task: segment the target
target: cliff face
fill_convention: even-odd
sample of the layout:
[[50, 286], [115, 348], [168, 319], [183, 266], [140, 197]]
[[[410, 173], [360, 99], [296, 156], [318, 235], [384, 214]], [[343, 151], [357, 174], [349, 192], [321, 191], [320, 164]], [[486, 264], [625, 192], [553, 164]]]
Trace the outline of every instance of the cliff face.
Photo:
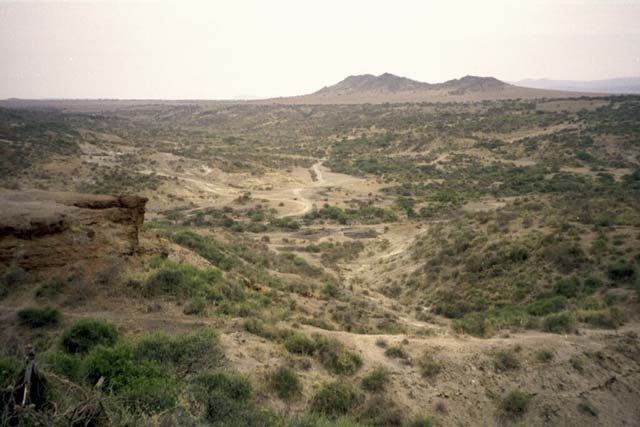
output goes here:
[[108, 196], [70, 193], [35, 191], [18, 191], [0, 190], [0, 268], [5, 268], [13, 264], [28, 270], [38, 270], [53, 267], [62, 267], [81, 261], [133, 254], [138, 249], [138, 235], [144, 220], [146, 198], [134, 196]]

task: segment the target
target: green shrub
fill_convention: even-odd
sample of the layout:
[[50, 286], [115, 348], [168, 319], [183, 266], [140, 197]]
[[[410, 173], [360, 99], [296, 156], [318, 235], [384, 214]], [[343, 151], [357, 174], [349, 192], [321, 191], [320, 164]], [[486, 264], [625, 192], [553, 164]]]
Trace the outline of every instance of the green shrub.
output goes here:
[[465, 301], [455, 301], [453, 302], [438, 302], [433, 311], [437, 314], [439, 314], [451, 319], [458, 319], [462, 318], [475, 308], [469, 302]]
[[54, 278], [40, 285], [37, 289], [35, 293], [35, 297], [41, 299], [50, 299], [55, 297], [61, 293], [65, 286], [65, 282], [59, 278]]
[[214, 390], [208, 395], [206, 405], [206, 419], [215, 426], [226, 427], [247, 425], [247, 415], [249, 415], [244, 402], [236, 400], [226, 395], [222, 391]]
[[62, 336], [61, 343], [63, 349], [69, 353], [86, 353], [94, 347], [98, 345], [110, 346], [115, 344], [118, 338], [118, 334], [115, 326], [105, 320], [97, 319], [81, 319], [65, 330]]
[[622, 262], [617, 264], [609, 266], [607, 270], [607, 274], [610, 279], [617, 282], [632, 282], [635, 278], [637, 274], [634, 264]]
[[216, 370], [218, 371], [206, 371], [195, 377], [194, 382], [201, 392], [206, 395], [217, 392], [233, 400], [240, 402], [246, 402], [251, 398], [253, 391], [251, 383], [248, 377], [231, 372]]
[[548, 350], [540, 350], [536, 352], [535, 356], [538, 361], [544, 363], [549, 362], [554, 359], [554, 354], [552, 351]]
[[136, 359], [142, 361], [150, 361], [183, 369], [194, 370], [203, 366], [213, 367], [221, 365], [224, 358], [224, 352], [218, 336], [215, 332], [209, 329], [202, 329], [192, 333], [173, 336], [162, 333], [157, 333], [146, 336], [138, 340], [134, 347], [134, 354]]
[[584, 289], [586, 293], [591, 294], [597, 290], [598, 289], [602, 287], [602, 282], [597, 278], [592, 277], [588, 277], [584, 282]]
[[562, 312], [564, 313], [551, 314], [547, 316], [543, 319], [543, 330], [548, 332], [557, 333], [569, 333], [575, 331], [575, 319], [571, 314], [567, 312]]
[[511, 349], [499, 349], [493, 353], [494, 360], [494, 364], [495, 368], [499, 371], [505, 371], [518, 369], [520, 366], [520, 362], [516, 355], [515, 351]]
[[202, 296], [214, 299], [221, 299], [223, 295], [215, 295], [220, 292], [213, 284], [219, 282], [222, 276], [221, 271], [213, 268], [203, 270], [190, 265], [165, 262], [162, 267], [153, 273], [147, 280], [144, 287], [146, 296], [166, 295], [170, 295], [178, 298]]
[[22, 309], [17, 312], [17, 315], [21, 324], [33, 328], [38, 328], [40, 327], [59, 324], [60, 320], [62, 316], [60, 311], [58, 308], [50, 306], [46, 306], [44, 307], [27, 307]]
[[0, 355], [0, 389], [3, 390], [10, 386], [14, 386], [17, 376], [20, 371], [21, 365], [20, 361], [14, 358], [2, 355]]
[[353, 375], [362, 365], [362, 361], [360, 357], [345, 348], [343, 344], [336, 340], [317, 335], [315, 341], [317, 356], [324, 367], [329, 371], [335, 374], [344, 375]]
[[584, 322], [597, 327], [611, 329], [615, 329], [623, 325], [625, 321], [624, 313], [617, 307], [611, 307], [607, 310], [592, 310], [581, 312], [579, 317], [580, 321]]
[[52, 371], [75, 381], [79, 381], [81, 378], [83, 368], [82, 363], [83, 361], [80, 355], [67, 353], [62, 351], [52, 351], [44, 354], [43, 359], [44, 364]]
[[270, 421], [271, 417], [268, 413], [259, 411], [254, 408], [250, 400], [253, 392], [251, 384], [248, 378], [233, 372], [221, 371], [206, 371], [197, 376], [194, 380], [195, 392], [198, 399], [205, 403], [206, 407], [205, 417], [212, 425], [221, 427], [266, 426], [271, 425]]
[[377, 367], [372, 371], [364, 376], [361, 382], [362, 388], [370, 392], [375, 392], [375, 393], [384, 391], [389, 381], [390, 372], [386, 368], [382, 367]]
[[487, 333], [488, 327], [486, 317], [483, 313], [468, 313], [463, 318], [458, 320], [453, 323], [453, 327], [456, 332], [460, 332], [479, 337], [484, 337]]
[[560, 295], [567, 298], [572, 298], [577, 296], [580, 291], [581, 285], [579, 279], [575, 277], [560, 279], [554, 286], [554, 290], [556, 294]]
[[503, 400], [502, 404], [502, 408], [505, 413], [510, 416], [519, 416], [523, 415], [527, 411], [530, 401], [533, 396], [530, 394], [516, 390], [509, 392]]
[[358, 420], [373, 427], [399, 427], [403, 426], [403, 422], [404, 414], [402, 410], [398, 408], [394, 401], [382, 395], [376, 395], [365, 402], [365, 403], [362, 407], [358, 408]]
[[277, 329], [271, 325], [267, 325], [264, 321], [256, 318], [251, 318], [245, 320], [243, 324], [244, 329], [248, 332], [255, 335], [271, 340], [277, 339], [279, 335]]
[[292, 369], [285, 367], [280, 367], [270, 375], [270, 383], [271, 387], [281, 399], [289, 400], [299, 395], [302, 390], [302, 386], [296, 374]]
[[340, 290], [335, 283], [331, 282], [326, 282], [322, 289], [322, 293], [326, 299], [337, 299], [339, 298], [341, 293]]
[[14, 286], [19, 285], [23, 283], [27, 280], [28, 276], [27, 272], [22, 268], [18, 266], [10, 266], [0, 277], [0, 283], [9, 286]]
[[96, 384], [100, 378], [104, 378], [104, 388], [109, 392], [119, 397], [130, 408], [147, 413], [151, 413], [174, 407], [178, 390], [175, 381], [168, 377], [157, 364], [145, 361], [141, 362], [135, 359], [132, 347], [127, 344], [119, 344], [112, 347], [97, 346], [88, 353], [83, 363], [84, 376], [89, 384]]
[[198, 298], [194, 298], [188, 302], [183, 309], [183, 313], [187, 315], [204, 315], [206, 311], [207, 303], [205, 299], [201, 297], [196, 297]]
[[422, 356], [419, 361], [419, 365], [421, 374], [424, 378], [433, 379], [441, 372], [442, 368], [441, 364], [437, 361], [432, 353], [426, 352]]
[[214, 239], [203, 236], [191, 231], [180, 231], [170, 236], [170, 238], [173, 242], [190, 249], [212, 263], [219, 266], [225, 260], [225, 256], [220, 246]]
[[285, 339], [284, 344], [285, 347], [290, 353], [306, 355], [312, 355], [316, 348], [316, 341], [309, 337], [303, 334], [299, 333], [293, 333]]
[[563, 273], [569, 273], [583, 265], [587, 260], [583, 250], [578, 245], [566, 242], [560, 242], [547, 245], [543, 251], [544, 257], [555, 264], [558, 269]]
[[333, 418], [340, 416], [345, 415], [355, 408], [359, 401], [359, 396], [355, 390], [348, 384], [340, 382], [334, 382], [323, 386], [313, 398], [311, 405], [312, 410]]
[[538, 316], [542, 316], [558, 312], [564, 310], [566, 306], [566, 297], [562, 295], [558, 295], [556, 296], [542, 299], [528, 305], [527, 308], [527, 312], [532, 315]]
[[393, 345], [395, 346], [388, 347], [385, 351], [384, 355], [390, 358], [408, 359], [408, 355], [404, 349], [399, 345]]
[[388, 344], [386, 340], [382, 338], [378, 338], [375, 343], [376, 345], [377, 346], [381, 348], [387, 348], [388, 346]]
[[8, 294], [10, 290], [26, 282], [28, 276], [24, 269], [16, 266], [12, 266], [3, 273], [0, 277], [0, 298], [4, 298]]

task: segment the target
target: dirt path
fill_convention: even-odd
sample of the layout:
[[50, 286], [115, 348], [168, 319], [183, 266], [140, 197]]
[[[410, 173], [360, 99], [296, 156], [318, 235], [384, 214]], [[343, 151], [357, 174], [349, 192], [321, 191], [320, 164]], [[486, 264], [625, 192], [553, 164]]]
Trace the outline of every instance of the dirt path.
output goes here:
[[[322, 160], [312, 165], [312, 169], [316, 176], [316, 181], [305, 181], [294, 178], [291, 182], [298, 184], [291, 188], [275, 188], [271, 190], [251, 190], [252, 198], [263, 200], [277, 204], [282, 212], [277, 216], [281, 218], [303, 216], [311, 211], [316, 203], [322, 200], [323, 196], [321, 193], [332, 187], [341, 187], [356, 188], [363, 187], [367, 180], [346, 175], [328, 172], [322, 165]], [[194, 185], [197, 190], [211, 196], [211, 200], [207, 202], [200, 202], [198, 208], [205, 208], [220, 204], [224, 201], [230, 201], [247, 191], [232, 186], [222, 180], [214, 181], [211, 175], [211, 168], [205, 177], [189, 173], [180, 173], [172, 171], [143, 171], [147, 173], [154, 173], [159, 176], [170, 178], [176, 178], [180, 181]], [[269, 181], [265, 181], [264, 185], [269, 185]]]

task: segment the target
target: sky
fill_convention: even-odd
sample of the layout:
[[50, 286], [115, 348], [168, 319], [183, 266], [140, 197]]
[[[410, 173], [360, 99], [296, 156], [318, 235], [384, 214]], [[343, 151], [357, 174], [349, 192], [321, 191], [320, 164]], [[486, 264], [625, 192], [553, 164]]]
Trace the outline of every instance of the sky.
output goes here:
[[640, 0], [445, 0], [319, 0], [87, 1], [64, 2], [0, 0], [0, 98], [230, 99], [247, 96], [264, 97], [307, 94], [354, 74], [380, 74], [387, 72], [431, 83], [435, 83], [467, 75], [493, 76], [506, 81], [534, 78], [589, 80], [640, 75]]

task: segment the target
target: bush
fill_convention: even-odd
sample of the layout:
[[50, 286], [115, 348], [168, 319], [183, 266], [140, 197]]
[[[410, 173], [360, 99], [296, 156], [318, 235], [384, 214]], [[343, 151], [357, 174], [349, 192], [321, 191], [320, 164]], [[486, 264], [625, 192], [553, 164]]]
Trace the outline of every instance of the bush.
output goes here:
[[313, 398], [311, 405], [312, 410], [333, 418], [349, 413], [359, 403], [359, 397], [356, 391], [352, 389], [350, 385], [339, 382], [334, 382], [323, 386]]
[[97, 319], [81, 319], [65, 330], [62, 336], [61, 343], [63, 349], [69, 353], [86, 353], [94, 347], [98, 345], [110, 346], [115, 344], [118, 338], [118, 334], [115, 326], [105, 320]]
[[519, 416], [523, 415], [527, 411], [530, 401], [533, 396], [527, 393], [519, 391], [510, 391], [504, 399], [502, 403], [502, 408], [507, 415], [514, 416]]
[[317, 335], [315, 338], [317, 355], [323, 366], [329, 371], [335, 374], [344, 375], [353, 375], [362, 365], [362, 361], [359, 356], [346, 349], [343, 344], [336, 340]]
[[548, 332], [557, 333], [569, 333], [575, 331], [575, 319], [570, 313], [564, 312], [563, 313], [553, 314], [546, 316], [543, 320], [543, 330]]
[[0, 389], [4, 391], [7, 387], [15, 385], [15, 381], [20, 370], [21, 365], [19, 360], [9, 357], [0, 355]]
[[392, 358], [406, 359], [408, 358], [408, 354], [406, 352], [402, 347], [398, 345], [393, 345], [395, 346], [388, 347], [385, 351], [385, 356]]
[[142, 361], [149, 361], [189, 370], [194, 370], [206, 364], [208, 367], [221, 365], [224, 358], [224, 352], [217, 334], [209, 329], [203, 329], [192, 333], [173, 336], [162, 333], [157, 333], [143, 337], [135, 344], [134, 353], [136, 359]]
[[378, 367], [363, 377], [361, 382], [362, 388], [370, 392], [383, 392], [389, 382], [389, 372], [386, 368], [382, 367]]
[[180, 231], [169, 237], [173, 242], [192, 250], [210, 262], [218, 266], [225, 261], [225, 256], [220, 247], [215, 240], [198, 234], [192, 231]]
[[557, 243], [552, 243], [545, 247], [543, 253], [546, 259], [554, 263], [562, 273], [568, 273], [582, 266], [587, 260], [583, 250], [577, 245], [565, 242], [559, 242]]
[[44, 363], [54, 372], [77, 382], [81, 377], [83, 367], [82, 364], [82, 360], [79, 355], [71, 354], [60, 351], [55, 351], [51, 352], [45, 353], [44, 358]]
[[129, 407], [145, 413], [155, 413], [175, 407], [178, 391], [178, 389], [174, 381], [162, 375], [157, 374], [155, 371], [145, 372], [142, 368], [139, 375], [132, 378], [127, 385], [122, 388], [117, 394], [119, 398]]
[[232, 372], [208, 371], [197, 376], [194, 380], [197, 398], [206, 404], [205, 418], [215, 426], [226, 427], [263, 426], [271, 425], [270, 419], [274, 418], [269, 413], [257, 411], [250, 402], [252, 395], [252, 387], [248, 378]]
[[265, 324], [265, 322], [259, 319], [253, 318], [249, 319], [246, 319], [243, 324], [245, 330], [250, 333], [270, 340], [274, 340], [279, 336], [278, 332], [276, 328], [270, 325]]
[[532, 315], [538, 316], [542, 316], [558, 312], [563, 310], [566, 306], [566, 297], [562, 295], [558, 295], [556, 296], [539, 300], [532, 303], [527, 306], [527, 312]]
[[166, 295], [170, 295], [177, 298], [202, 296], [214, 299], [220, 299], [222, 295], [215, 295], [217, 290], [213, 285], [221, 280], [222, 275], [220, 270], [212, 268], [204, 270], [188, 265], [165, 262], [162, 267], [151, 275], [146, 281], [144, 289], [147, 296]]
[[327, 299], [338, 299], [340, 296], [340, 290], [337, 286], [337, 285], [332, 282], [326, 282], [322, 289], [323, 296]]
[[597, 290], [598, 289], [602, 287], [602, 282], [597, 278], [592, 277], [588, 277], [584, 282], [584, 288], [586, 293], [591, 294]]
[[567, 298], [572, 298], [577, 296], [580, 291], [581, 285], [579, 279], [575, 277], [560, 279], [554, 286], [554, 290], [556, 294], [563, 296]]
[[62, 315], [58, 308], [50, 306], [43, 307], [27, 307], [22, 309], [17, 312], [17, 315], [21, 324], [33, 328], [37, 328], [50, 325], [57, 325], [60, 321]]
[[510, 349], [500, 349], [493, 354], [494, 358], [494, 365], [497, 370], [500, 371], [514, 370], [520, 368], [520, 362], [516, 356], [515, 352]]
[[442, 369], [442, 367], [431, 353], [425, 352], [422, 356], [419, 361], [420, 370], [421, 374], [424, 378], [433, 379], [439, 374]]
[[132, 346], [125, 344], [121, 344], [111, 347], [97, 346], [90, 351], [83, 363], [84, 376], [89, 383], [93, 385], [101, 378], [105, 379], [104, 386], [107, 391], [119, 397], [131, 408], [147, 413], [152, 413], [173, 407], [176, 401], [177, 393], [176, 383], [165, 374], [157, 364], [150, 362], [142, 362], [135, 360]]
[[27, 274], [24, 269], [14, 266], [6, 270], [0, 277], [0, 298], [4, 298], [9, 292], [13, 288], [19, 285], [24, 283], [28, 278]]
[[191, 300], [187, 303], [183, 309], [183, 313], [187, 315], [201, 315], [205, 314], [207, 304], [205, 298], [199, 297]]
[[35, 297], [41, 299], [49, 299], [54, 297], [60, 294], [65, 286], [65, 282], [59, 278], [55, 278], [40, 285], [37, 289], [35, 293]]
[[194, 380], [200, 392], [204, 392], [206, 395], [217, 392], [230, 399], [241, 402], [247, 402], [251, 397], [253, 392], [251, 383], [247, 377], [234, 373], [222, 371], [207, 371], [198, 375]]
[[579, 316], [581, 321], [597, 327], [611, 329], [615, 329], [624, 324], [625, 320], [624, 313], [617, 307], [611, 307], [607, 310], [591, 310], [583, 312]]
[[375, 343], [376, 345], [377, 346], [381, 348], [387, 348], [388, 346], [388, 344], [386, 340], [382, 338], [378, 338]]
[[285, 347], [290, 353], [306, 355], [312, 355], [316, 348], [316, 342], [312, 339], [304, 334], [298, 333], [293, 333], [285, 339], [284, 344]]
[[302, 390], [302, 386], [296, 374], [292, 369], [285, 367], [281, 367], [274, 372], [273, 372], [270, 378], [270, 383], [272, 388], [281, 399], [289, 400], [299, 395]]
[[546, 350], [539, 350], [535, 355], [537, 360], [544, 363], [549, 362], [554, 359], [554, 354], [552, 351]]
[[617, 282], [632, 282], [636, 275], [636, 270], [635, 266], [629, 263], [619, 263], [614, 265], [609, 266], [607, 270], [607, 274], [610, 279]]
[[226, 395], [222, 392], [217, 390], [210, 393], [207, 398], [206, 405], [206, 416], [207, 421], [214, 423], [215, 426], [225, 427], [249, 425], [246, 419], [249, 414], [246, 410], [244, 402], [235, 400]]
[[399, 409], [395, 402], [381, 395], [377, 395], [369, 400], [358, 411], [358, 420], [373, 427], [402, 427], [404, 415], [403, 410]]
[[481, 313], [469, 313], [461, 319], [454, 322], [453, 327], [456, 332], [461, 332], [466, 333], [473, 336], [482, 337], [487, 334], [487, 323], [485, 315]]

